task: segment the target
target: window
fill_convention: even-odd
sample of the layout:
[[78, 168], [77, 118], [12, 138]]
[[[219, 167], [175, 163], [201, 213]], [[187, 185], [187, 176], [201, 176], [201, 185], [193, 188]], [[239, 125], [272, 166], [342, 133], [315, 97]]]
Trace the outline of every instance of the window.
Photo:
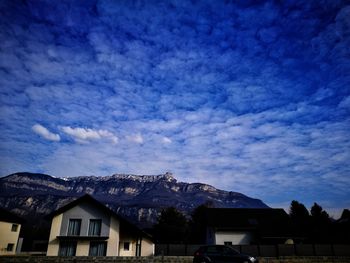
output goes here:
[[130, 249], [130, 242], [124, 242], [124, 251], [129, 251]]
[[106, 242], [90, 242], [89, 255], [90, 256], [106, 256], [106, 249], [107, 247]]
[[80, 234], [81, 219], [70, 219], [69, 222], [67, 235], [70, 236], [79, 236]]
[[102, 220], [100, 219], [91, 219], [89, 223], [89, 230], [88, 235], [91, 236], [100, 236], [101, 232], [101, 228]]
[[60, 243], [59, 252], [59, 256], [75, 256], [76, 252], [77, 242], [73, 241], [61, 241]]
[[12, 252], [14, 248], [14, 244], [12, 243], [8, 243], [7, 248], [6, 250], [10, 252], [11, 250]]
[[13, 232], [17, 232], [18, 228], [18, 224], [12, 224], [11, 232], [12, 231]]

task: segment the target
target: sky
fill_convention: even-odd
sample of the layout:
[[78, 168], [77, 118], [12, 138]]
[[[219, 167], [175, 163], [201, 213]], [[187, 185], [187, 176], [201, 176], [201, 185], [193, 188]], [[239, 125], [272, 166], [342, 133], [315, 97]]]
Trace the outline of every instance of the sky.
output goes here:
[[136, 1], [88, 0], [66, 1], [36, 0], [5, 0], [0, 3], [0, 176], [22, 171], [46, 173], [58, 177], [84, 176], [88, 175], [105, 176], [117, 173], [148, 175], [172, 172], [179, 181], [207, 183], [221, 189], [239, 192], [262, 200], [272, 207], [289, 207], [291, 200], [298, 200], [310, 208], [315, 201], [333, 215], [338, 215], [343, 208], [350, 208], [350, 1], [328, 0], [238, 1]]

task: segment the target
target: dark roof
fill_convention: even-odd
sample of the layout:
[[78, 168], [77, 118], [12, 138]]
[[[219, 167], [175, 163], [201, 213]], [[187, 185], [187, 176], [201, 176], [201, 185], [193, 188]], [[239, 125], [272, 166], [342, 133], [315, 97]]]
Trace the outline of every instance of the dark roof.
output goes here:
[[207, 223], [209, 226], [220, 227], [250, 228], [263, 223], [269, 223], [283, 220], [287, 220], [290, 218], [283, 209], [261, 208], [207, 208]]
[[54, 211], [50, 214], [47, 217], [52, 219], [53, 217], [66, 211], [76, 206], [81, 203], [86, 202], [94, 205], [100, 209], [105, 213], [111, 215], [115, 217], [119, 220], [122, 227], [121, 226], [121, 230], [122, 232], [124, 227], [125, 228], [132, 233], [136, 234], [141, 235], [150, 239], [152, 239], [152, 237], [147, 233], [143, 231], [115, 212], [88, 194], [86, 194], [65, 205]]
[[25, 220], [18, 216], [10, 212], [9, 211], [2, 208], [0, 208], [0, 221], [12, 223], [16, 223], [21, 224], [25, 222]]
[[257, 231], [262, 237], [271, 237], [284, 236], [286, 237], [293, 236], [293, 228], [289, 216], [283, 209], [261, 208], [208, 208], [206, 214], [206, 222], [209, 227], [212, 227], [218, 230], [237, 230], [235, 231], [244, 230], [248, 230]]

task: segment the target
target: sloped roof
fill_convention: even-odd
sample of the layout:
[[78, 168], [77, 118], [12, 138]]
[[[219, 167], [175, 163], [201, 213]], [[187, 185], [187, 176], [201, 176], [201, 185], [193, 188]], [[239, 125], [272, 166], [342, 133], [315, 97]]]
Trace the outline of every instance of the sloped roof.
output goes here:
[[107, 214], [115, 217], [119, 220], [122, 227], [122, 228], [126, 228], [133, 233], [141, 235], [148, 238], [152, 240], [152, 237], [147, 233], [143, 231], [133, 224], [100, 202], [88, 194], [86, 194], [65, 205], [54, 211], [46, 217], [53, 219], [52, 218], [55, 216], [65, 212], [66, 211], [84, 202], [86, 202], [95, 206]]
[[0, 221], [12, 223], [16, 223], [21, 224], [25, 222], [25, 220], [18, 216], [14, 214], [9, 211], [2, 208], [0, 208]]
[[289, 216], [283, 209], [261, 208], [208, 208], [206, 212], [206, 220], [207, 226], [212, 227], [218, 230], [233, 230], [237, 231], [242, 230], [249, 230], [256, 231], [263, 237], [275, 237], [282, 236], [286, 237], [293, 236], [294, 231]]

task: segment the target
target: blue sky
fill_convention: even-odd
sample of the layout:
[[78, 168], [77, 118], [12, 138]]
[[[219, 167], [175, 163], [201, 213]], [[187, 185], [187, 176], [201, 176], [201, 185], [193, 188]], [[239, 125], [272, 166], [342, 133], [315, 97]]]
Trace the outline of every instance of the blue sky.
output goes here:
[[41, 172], [56, 176], [109, 175], [116, 173], [159, 174], [171, 171], [178, 180], [188, 182], [203, 182], [225, 190], [236, 191], [258, 198], [275, 207], [287, 207], [294, 198], [309, 207], [316, 201], [333, 215], [350, 204], [350, 1], [325, 0], [295, 1], [111, 1], [99, 0], [77, 1], [28, 1], [6, 0], [0, 2], [0, 172], [1, 176], [20, 171]]

